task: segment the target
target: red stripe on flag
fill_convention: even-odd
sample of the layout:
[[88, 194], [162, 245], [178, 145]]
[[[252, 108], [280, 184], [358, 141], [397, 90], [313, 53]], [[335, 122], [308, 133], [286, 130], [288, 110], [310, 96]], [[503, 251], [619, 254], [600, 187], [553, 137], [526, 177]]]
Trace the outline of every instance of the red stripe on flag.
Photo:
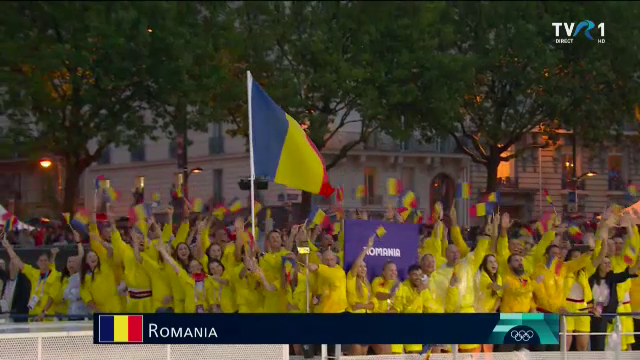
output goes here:
[[143, 343], [143, 316], [128, 316], [128, 342], [136, 342]]

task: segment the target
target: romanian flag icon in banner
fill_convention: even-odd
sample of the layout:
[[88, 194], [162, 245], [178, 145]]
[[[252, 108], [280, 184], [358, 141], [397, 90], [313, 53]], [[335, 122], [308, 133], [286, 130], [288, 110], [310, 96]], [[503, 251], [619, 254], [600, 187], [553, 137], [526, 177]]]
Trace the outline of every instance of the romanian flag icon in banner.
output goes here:
[[298, 122], [280, 108], [252, 77], [247, 71], [248, 80], [250, 135], [252, 147], [252, 160], [256, 177], [266, 178], [276, 183], [295, 189], [302, 190], [327, 197], [331, 196], [335, 190], [330, 185], [323, 158]]
[[98, 338], [98, 343], [143, 343], [143, 315], [99, 315]]

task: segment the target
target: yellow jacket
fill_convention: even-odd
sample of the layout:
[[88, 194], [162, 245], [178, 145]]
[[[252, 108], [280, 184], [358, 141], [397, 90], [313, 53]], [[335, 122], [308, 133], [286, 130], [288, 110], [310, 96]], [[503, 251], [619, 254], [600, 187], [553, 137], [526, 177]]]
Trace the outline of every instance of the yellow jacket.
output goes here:
[[[467, 252], [466, 256], [452, 269], [451, 274], [456, 273], [460, 283], [455, 287], [450, 287], [448, 283], [452, 277], [449, 276], [446, 286], [446, 299], [445, 312], [449, 312], [453, 313], [460, 312], [475, 312], [475, 278], [480, 265], [484, 257], [488, 250], [490, 239], [487, 237], [480, 237], [477, 246], [473, 252]], [[463, 254], [464, 249], [468, 249], [463, 239], [458, 227], [451, 228], [453, 241]]]
[[566, 262], [560, 259], [554, 260], [550, 266], [541, 263], [536, 266], [534, 276], [537, 278], [542, 276], [542, 283], [537, 283], [534, 289], [534, 294], [538, 308], [547, 312], [555, 313], [559, 310], [564, 307], [568, 290], [568, 276], [587, 266], [591, 261], [591, 255], [585, 254], [573, 260]]
[[[488, 288], [493, 282], [489, 276], [484, 270], [480, 269], [476, 275], [475, 284], [476, 297], [475, 310], [479, 313], [492, 313], [496, 312], [498, 306], [502, 295], [502, 290], [495, 292]], [[502, 286], [502, 277], [497, 273], [496, 283], [498, 286]]]
[[[537, 264], [543, 261], [546, 249], [555, 239], [556, 231], [548, 231], [543, 236], [539, 243], [534, 246], [530, 254], [526, 255], [523, 259], [524, 268], [526, 274], [532, 274]], [[508, 264], [508, 259], [511, 254], [508, 245], [509, 239], [505, 236], [498, 237], [497, 250], [497, 259], [500, 273], [504, 278], [506, 272], [510, 272], [510, 268]]]
[[446, 258], [443, 256], [444, 252], [442, 241], [443, 234], [444, 230], [444, 226], [442, 222], [438, 221], [430, 237], [423, 238], [422, 242], [418, 251], [419, 257], [421, 260], [424, 255], [428, 254], [432, 255], [435, 259], [436, 263], [436, 268], [438, 268], [446, 263]]
[[527, 313], [535, 308], [532, 295], [534, 287], [534, 285], [529, 276], [525, 274], [521, 277], [517, 277], [512, 271], [509, 271], [504, 274], [503, 281], [504, 286], [500, 308], [500, 313]]

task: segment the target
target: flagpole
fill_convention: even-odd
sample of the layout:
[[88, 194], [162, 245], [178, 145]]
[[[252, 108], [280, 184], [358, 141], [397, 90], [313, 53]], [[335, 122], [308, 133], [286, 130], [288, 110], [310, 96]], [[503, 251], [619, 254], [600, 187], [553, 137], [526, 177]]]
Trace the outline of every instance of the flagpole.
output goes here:
[[251, 212], [251, 227], [252, 235], [255, 241], [257, 241], [255, 231], [255, 184], [254, 186], [255, 180], [254, 153], [253, 145], [252, 122], [252, 84], [253, 80], [250, 71], [247, 71], [247, 94], [248, 100], [247, 104], [248, 110], [249, 143], [250, 157], [250, 178], [251, 186], [250, 184]]

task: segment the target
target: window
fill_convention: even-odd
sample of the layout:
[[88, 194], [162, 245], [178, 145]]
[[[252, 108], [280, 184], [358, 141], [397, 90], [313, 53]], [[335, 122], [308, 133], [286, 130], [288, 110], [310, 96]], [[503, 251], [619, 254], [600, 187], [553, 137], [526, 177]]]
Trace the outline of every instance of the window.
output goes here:
[[366, 191], [365, 204], [373, 204], [375, 196], [376, 172], [376, 168], [365, 168], [364, 174], [364, 183]]
[[402, 169], [402, 176], [400, 179], [405, 189], [410, 190], [414, 190], [414, 181], [413, 181], [415, 177], [415, 169], [411, 167], [406, 167]]
[[111, 149], [110, 147], [106, 147], [102, 152], [100, 157], [97, 162], [100, 165], [106, 165], [111, 163]]
[[136, 204], [140, 204], [144, 203], [144, 192], [145, 180], [144, 176], [139, 176], [136, 178], [135, 185], [135, 189], [133, 195], [135, 205]]
[[608, 185], [608, 190], [613, 191], [625, 191], [626, 187], [626, 183], [624, 179], [623, 166], [623, 156], [622, 152], [617, 149], [613, 148], [608, 151], [607, 167]]
[[141, 188], [143, 189], [145, 185], [145, 177], [143, 176], [138, 176], [136, 180], [136, 187]]
[[209, 139], [209, 154], [211, 155], [220, 154], [224, 153], [224, 140], [223, 127], [221, 123], [212, 124], [212, 129], [211, 136]]
[[145, 147], [144, 143], [142, 144], [130, 149], [131, 162], [142, 162], [146, 161]]
[[223, 169], [213, 169], [213, 198], [214, 204], [218, 205], [223, 203], [223, 196], [222, 198], [223, 190]]
[[[515, 175], [515, 159], [512, 159], [506, 162], [500, 162], [497, 172], [498, 183], [503, 187], [514, 187], [516, 183], [514, 179]], [[511, 155], [515, 151], [513, 146], [503, 153], [502, 156], [507, 156]]]
[[170, 159], [176, 159], [178, 150], [177, 143], [175, 140], [172, 140], [169, 144], [168, 150]]
[[[572, 189], [572, 179], [574, 175], [573, 149], [572, 144], [572, 138], [566, 138], [565, 143], [561, 150], [561, 154], [560, 159], [562, 168], [561, 179], [561, 189]], [[575, 169], [575, 173], [578, 173], [579, 169]]]

